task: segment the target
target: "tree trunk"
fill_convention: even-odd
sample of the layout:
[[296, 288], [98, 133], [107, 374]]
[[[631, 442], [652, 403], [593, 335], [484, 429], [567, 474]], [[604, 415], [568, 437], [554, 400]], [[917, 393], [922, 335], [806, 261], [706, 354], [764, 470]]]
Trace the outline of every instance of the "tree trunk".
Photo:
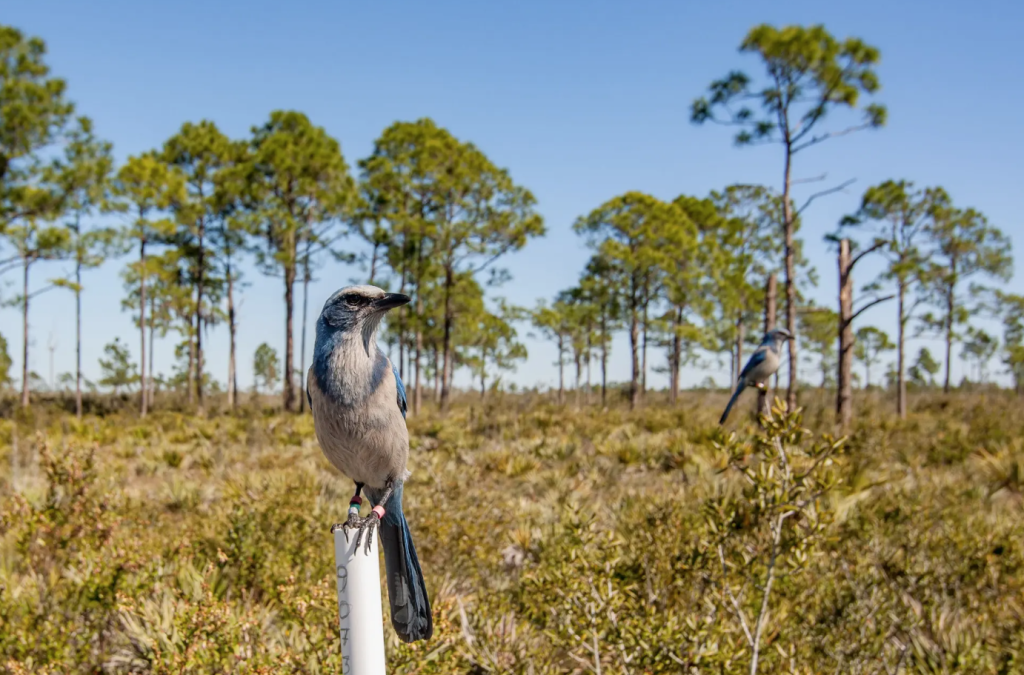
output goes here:
[[286, 330], [285, 341], [285, 353], [283, 369], [283, 407], [285, 411], [292, 411], [294, 407], [295, 394], [294, 389], [293, 362], [294, 341], [293, 336], [294, 290], [294, 286], [296, 275], [296, 265], [292, 262], [284, 266], [284, 275], [285, 291], [284, 296], [286, 308], [285, 326]]
[[602, 334], [601, 357], [601, 403], [604, 408], [607, 404], [607, 373], [608, 351], [607, 321], [606, 317], [602, 314]]
[[228, 326], [229, 330], [229, 349], [228, 380], [227, 385], [228, 393], [227, 397], [229, 409], [236, 410], [238, 397], [237, 388], [236, 345], [236, 322], [235, 307], [233, 297], [233, 274], [229, 255], [226, 268], [227, 279]]
[[442, 382], [442, 388], [446, 385], [449, 391], [449, 397], [451, 391], [453, 390], [454, 372], [456, 367], [454, 346], [452, 346], [449, 351], [449, 355], [448, 355], [450, 366], [448, 373], [446, 382]]
[[849, 239], [841, 239], [838, 258], [839, 278], [839, 319], [838, 323], [839, 349], [837, 380], [837, 397], [836, 410], [838, 423], [845, 428], [852, 422], [852, 374], [853, 354], [855, 337], [853, 331], [853, 290], [852, 263]]
[[76, 284], [75, 292], [76, 312], [76, 390], [75, 394], [76, 406], [76, 415], [77, 419], [81, 420], [83, 412], [82, 392], [81, 387], [82, 372], [81, 368], [82, 354], [81, 331], [81, 259], [76, 260], [76, 268], [75, 272]]
[[588, 333], [586, 367], [586, 391], [585, 404], [590, 406], [592, 394], [592, 342], [591, 340], [592, 330]]
[[[786, 307], [786, 328], [794, 337], [797, 333], [796, 324], [797, 320], [795, 278], [794, 217], [790, 201], [792, 149], [787, 139], [785, 150], [783, 205], [785, 245], [785, 285]], [[796, 339], [789, 339], [788, 344], [789, 370], [789, 379], [787, 387], [787, 405], [790, 410], [796, 409], [797, 402], [798, 372], [798, 351]]]
[[575, 400], [575, 406], [578, 408], [581, 402], [581, 393], [582, 371], [581, 352], [574, 350], [575, 374], [575, 392], [574, 396]]
[[[407, 318], [403, 311], [396, 316], [397, 328], [398, 356], [398, 360], [397, 367], [399, 372], [399, 376], [403, 381], [407, 380], [406, 360], [407, 360], [406, 336], [407, 332]], [[403, 262], [400, 285], [397, 292], [406, 293], [406, 287], [408, 271], [407, 270], [407, 265]]]
[[203, 307], [204, 276], [205, 250], [204, 242], [205, 230], [205, 220], [200, 217], [198, 239], [198, 266], [196, 286], [196, 389], [197, 402], [201, 409], [203, 405], [203, 374], [204, 370], [202, 337], [203, 317], [202, 311]]
[[742, 367], [743, 359], [743, 343], [745, 336], [745, 325], [741, 314], [736, 321], [736, 329], [735, 362], [736, 366], [735, 381], [738, 381]]
[[[776, 326], [777, 302], [777, 276], [773, 273], [768, 276], [766, 283], [764, 315], [764, 334]], [[766, 415], [770, 413], [770, 407], [767, 389], [759, 390], [758, 397], [757, 407], [758, 412]]]
[[672, 343], [670, 361], [670, 399], [673, 404], [677, 402], [680, 388], [679, 383], [681, 360], [681, 340], [679, 334], [682, 310], [680, 307], [673, 314], [672, 329], [673, 327]]
[[484, 400], [486, 395], [486, 370], [485, 366], [486, 360], [486, 352], [484, 348], [481, 348], [481, 367], [480, 372], [481, 400]]
[[433, 387], [434, 391], [433, 398], [435, 405], [440, 401], [440, 368], [439, 351], [436, 345], [433, 349]]
[[640, 401], [639, 375], [640, 365], [638, 349], [639, 349], [639, 319], [636, 304], [631, 309], [630, 336], [631, 358], [631, 374], [630, 405], [631, 409], [635, 409], [638, 405]]
[[641, 399], [646, 393], [647, 357], [648, 320], [648, 307], [646, 303], [643, 309], [642, 332], [642, 353], [641, 374], [640, 385]]
[[194, 317], [190, 316], [188, 319], [189, 360], [188, 373], [188, 401], [190, 405], [195, 402], [196, 358], [196, 354], [194, 334], [195, 328], [193, 324]]
[[564, 399], [564, 338], [560, 333], [557, 338], [558, 359], [559, 377], [559, 386], [557, 400], [558, 404], [562, 406]]
[[405, 333], [402, 319], [399, 315], [397, 337], [398, 349], [397, 366], [399, 373], [399, 377], [404, 380], [406, 376], [405, 365], [405, 346], [404, 333]]
[[413, 277], [411, 281], [416, 300], [415, 309], [415, 350], [413, 406], [413, 413], [418, 414], [422, 403], [421, 382], [421, 361], [424, 356], [423, 324], [420, 318], [423, 314], [422, 281], [424, 274], [423, 260], [424, 254], [423, 219], [420, 218], [420, 230], [416, 246], [416, 263]]
[[[947, 294], [946, 320], [945, 333], [945, 364], [944, 393], [949, 394], [951, 386], [951, 352], [953, 337], [953, 323], [955, 304], [954, 287], [951, 282]], [[955, 271], [956, 262], [954, 258], [951, 265], [952, 279], [955, 279]]]
[[[300, 343], [300, 377], [304, 377], [305, 371], [305, 365], [304, 360], [306, 349], [307, 319], [308, 317], [308, 285], [310, 281], [309, 256], [309, 246], [307, 245], [306, 257], [304, 263], [303, 294], [302, 317], [302, 323]], [[306, 399], [305, 395], [299, 395], [299, 413], [305, 412]]]
[[897, 365], [897, 411], [900, 418], [905, 420], [907, 412], [907, 396], [905, 370], [905, 328], [907, 321], [905, 314], [905, 298], [906, 284], [901, 281], [898, 285], [898, 306]]
[[368, 285], [374, 285], [375, 279], [377, 261], [378, 251], [380, 245], [375, 243], [372, 250], [372, 253]]
[[421, 357], [423, 349], [423, 333], [418, 319], [422, 314], [422, 301], [417, 284], [416, 293], [416, 314], [417, 320], [415, 334], [414, 379], [413, 404], [413, 414], [415, 415], [419, 413], [422, 401], [421, 384]]
[[147, 382], [145, 369], [146, 359], [146, 263], [145, 247], [147, 242], [143, 238], [140, 242], [140, 343], [141, 347], [140, 356], [140, 416], [145, 417], [148, 409]]
[[[152, 411], [155, 395], [154, 372], [155, 316], [155, 298], [150, 295], [149, 337], [148, 346], [149, 359], [147, 387], [148, 409]], [[141, 367], [146, 367], [143, 363]]]
[[30, 404], [29, 381], [29, 368], [28, 364], [29, 350], [29, 323], [28, 319], [29, 305], [29, 273], [30, 263], [27, 257], [23, 261], [23, 356], [21, 404], [26, 409]]
[[453, 272], [450, 268], [446, 269], [445, 282], [443, 333], [443, 364], [441, 389], [440, 408], [442, 412], [447, 410], [450, 394], [450, 376], [453, 365], [451, 356], [451, 336], [453, 320], [451, 304], [451, 294], [454, 281]]

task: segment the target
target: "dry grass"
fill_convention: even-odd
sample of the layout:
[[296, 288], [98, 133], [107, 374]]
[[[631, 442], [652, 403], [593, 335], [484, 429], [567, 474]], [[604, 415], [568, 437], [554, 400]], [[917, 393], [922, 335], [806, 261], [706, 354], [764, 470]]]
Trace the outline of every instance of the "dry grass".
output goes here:
[[[729, 593], [736, 591], [747, 619], [759, 611], [776, 484], [768, 469], [779, 466], [758, 440], [754, 421], [737, 414], [731, 440], [715, 424], [724, 395], [693, 392], [672, 408], [656, 395], [642, 411], [554, 405], [538, 395], [503, 396], [482, 403], [469, 395], [445, 418], [429, 413], [410, 420], [414, 451], [406, 505], [435, 609], [437, 630], [431, 642], [403, 646], [387, 628], [390, 672], [749, 672], [750, 648]], [[86, 417], [80, 424], [53, 405], [0, 421], [0, 462], [3, 466], [0, 554], [0, 665], [6, 672], [339, 673], [329, 525], [343, 518], [351, 486], [326, 463], [315, 444], [310, 418], [257, 410], [203, 417], [162, 410], [143, 421], [124, 411]], [[1024, 507], [1024, 421], [1020, 401], [1004, 393], [917, 395], [908, 421], [896, 420], [881, 393], [859, 400], [861, 413], [840, 454], [830, 461], [816, 502], [787, 524], [761, 648], [760, 672], [1024, 673]], [[815, 436], [831, 431], [830, 398], [809, 390], [802, 424], [814, 432], [783, 439], [791, 454], [815, 452]], [[729, 557], [724, 569], [715, 551], [720, 545]], [[767, 476], [747, 479], [744, 466]]]

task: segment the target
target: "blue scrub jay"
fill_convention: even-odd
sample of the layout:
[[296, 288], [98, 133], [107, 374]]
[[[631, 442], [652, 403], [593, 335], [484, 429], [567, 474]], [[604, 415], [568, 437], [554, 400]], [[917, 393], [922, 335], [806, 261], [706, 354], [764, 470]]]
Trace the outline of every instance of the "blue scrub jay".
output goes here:
[[751, 386], [763, 390], [768, 379], [775, 374], [781, 364], [780, 353], [781, 344], [784, 340], [793, 339], [792, 334], [783, 327], [770, 329], [764, 336], [758, 348], [754, 351], [742, 370], [738, 379], [737, 386], [720, 419], [720, 424], [725, 424], [731, 409], [744, 389]]
[[[397, 370], [376, 344], [376, 329], [387, 311], [410, 302], [410, 297], [367, 285], [342, 288], [327, 300], [317, 322], [313, 361], [307, 375], [307, 393], [318, 443], [330, 463], [355, 482], [355, 494], [350, 503], [348, 521], [331, 528], [357, 529], [356, 550], [365, 534], [368, 554], [375, 527], [379, 528], [384, 555], [392, 623], [399, 637], [406, 642], [429, 639], [432, 634], [432, 616], [424, 581], [402, 506], [403, 483], [408, 476], [409, 439], [405, 421], [407, 402], [405, 390]], [[359, 518], [360, 493], [364, 488], [374, 507], [367, 517]]]

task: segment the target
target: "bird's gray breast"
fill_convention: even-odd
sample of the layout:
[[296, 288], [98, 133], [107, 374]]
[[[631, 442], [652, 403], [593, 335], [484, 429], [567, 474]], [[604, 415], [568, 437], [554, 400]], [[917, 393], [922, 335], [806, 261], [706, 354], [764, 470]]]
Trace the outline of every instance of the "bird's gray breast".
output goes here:
[[[371, 487], [383, 487], [389, 480], [405, 478], [408, 455], [408, 434], [404, 420], [396, 403], [397, 389], [388, 360], [379, 350], [375, 350], [372, 366], [365, 354], [346, 357], [344, 353], [333, 355], [326, 367], [318, 368], [316, 360], [307, 377], [307, 384], [316, 435], [322, 450], [332, 464], [353, 480]], [[361, 355], [364, 363], [357, 360]]]
[[338, 405], [355, 408], [364, 404], [382, 385], [390, 365], [386, 356], [378, 349], [374, 349], [372, 359], [362, 354], [352, 354], [352, 346], [340, 345], [322, 354], [317, 354], [311, 369], [312, 374], [316, 379], [320, 390]]

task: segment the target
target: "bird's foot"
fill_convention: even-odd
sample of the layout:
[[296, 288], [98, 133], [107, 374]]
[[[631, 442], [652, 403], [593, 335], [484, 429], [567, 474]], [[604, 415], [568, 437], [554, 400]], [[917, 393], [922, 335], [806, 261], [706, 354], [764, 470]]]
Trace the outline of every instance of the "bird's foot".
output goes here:
[[[384, 512], [383, 507], [375, 507], [367, 517], [358, 517], [358, 510], [350, 510], [346, 522], [333, 525], [331, 529], [332, 533], [338, 529], [343, 531], [348, 542], [350, 531], [356, 530], [355, 550], [357, 551], [362, 543], [364, 547], [364, 553], [369, 554], [375, 530], [379, 525]], [[365, 543], [363, 540], [365, 534]]]
[[358, 528], [363, 519], [358, 514], [358, 506], [354, 508], [350, 507], [347, 520], [343, 523], [337, 523], [332, 525], [330, 530], [332, 534], [337, 530], [340, 529], [344, 531], [346, 535], [346, 541], [348, 536], [348, 531], [353, 528]]
[[382, 507], [375, 507], [367, 517], [361, 519], [356, 527], [357, 531], [354, 550], [358, 551], [364, 535], [366, 536], [364, 547], [364, 553], [369, 555], [376, 528], [379, 526], [383, 511]]
[[359, 494], [361, 490], [362, 485], [357, 483], [357, 491], [350, 501], [347, 520], [343, 523], [336, 524], [332, 525], [331, 530], [332, 535], [338, 529], [342, 529], [348, 542], [349, 531], [355, 529], [361, 532], [364, 525], [365, 518], [360, 517], [359, 513], [362, 500]]

